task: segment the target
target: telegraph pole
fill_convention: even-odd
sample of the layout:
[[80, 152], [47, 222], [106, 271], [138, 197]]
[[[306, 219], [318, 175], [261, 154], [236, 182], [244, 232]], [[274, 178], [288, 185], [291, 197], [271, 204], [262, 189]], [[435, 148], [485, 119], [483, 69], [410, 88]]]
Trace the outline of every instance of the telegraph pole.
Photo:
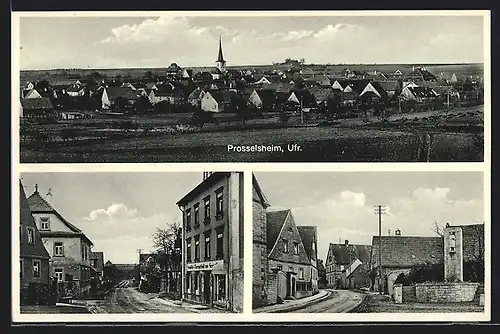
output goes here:
[[378, 221], [379, 241], [379, 271], [379, 294], [383, 294], [382, 287], [382, 258], [381, 253], [382, 255], [381, 229], [382, 220], [381, 218], [382, 214], [385, 214], [385, 205], [375, 205], [375, 208], [374, 213], [378, 215]]

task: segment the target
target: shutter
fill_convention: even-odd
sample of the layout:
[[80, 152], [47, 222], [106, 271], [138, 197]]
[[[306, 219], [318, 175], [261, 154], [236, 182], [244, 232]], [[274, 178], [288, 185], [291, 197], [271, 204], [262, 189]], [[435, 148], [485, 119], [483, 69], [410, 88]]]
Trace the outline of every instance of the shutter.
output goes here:
[[56, 256], [57, 255], [56, 250], [56, 244], [54, 241], [53, 248], [53, 256]]

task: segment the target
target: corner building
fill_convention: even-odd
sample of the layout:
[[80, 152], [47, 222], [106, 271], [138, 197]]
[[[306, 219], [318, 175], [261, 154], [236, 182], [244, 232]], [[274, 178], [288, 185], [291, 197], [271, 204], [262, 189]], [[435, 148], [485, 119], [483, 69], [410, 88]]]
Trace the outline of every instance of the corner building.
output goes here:
[[190, 302], [204, 304], [212, 307], [223, 308], [233, 312], [243, 312], [243, 260], [244, 256], [243, 245], [244, 218], [243, 209], [243, 173], [237, 172], [204, 172], [202, 182], [176, 203], [179, 207], [183, 214], [182, 247], [182, 300]]

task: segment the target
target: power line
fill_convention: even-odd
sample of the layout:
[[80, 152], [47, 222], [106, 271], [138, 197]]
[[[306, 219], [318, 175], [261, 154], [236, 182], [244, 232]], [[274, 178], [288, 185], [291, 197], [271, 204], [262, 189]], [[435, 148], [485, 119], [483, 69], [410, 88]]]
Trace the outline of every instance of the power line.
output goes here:
[[378, 215], [379, 233], [379, 294], [382, 294], [382, 258], [381, 253], [382, 255], [381, 228], [382, 221], [381, 218], [382, 214], [386, 214], [386, 206], [384, 205], [375, 205], [374, 213]]

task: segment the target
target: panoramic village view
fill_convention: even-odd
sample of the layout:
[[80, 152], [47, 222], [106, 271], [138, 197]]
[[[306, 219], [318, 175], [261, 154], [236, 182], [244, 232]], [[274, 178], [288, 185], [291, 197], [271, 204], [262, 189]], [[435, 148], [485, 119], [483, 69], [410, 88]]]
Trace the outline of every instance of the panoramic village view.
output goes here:
[[[411, 313], [484, 312], [485, 252], [482, 182], [482, 172], [380, 172], [376, 173], [326, 172], [261, 172], [253, 174], [253, 268], [252, 305], [254, 313]], [[311, 190], [306, 198], [300, 192], [307, 188]]]
[[[20, 197], [20, 238], [19, 287], [21, 313], [39, 314], [62, 313], [225, 313], [243, 312], [243, 174], [238, 172], [204, 172], [200, 173], [124, 173], [120, 175], [109, 173], [24, 173], [19, 181]], [[84, 204], [73, 200], [79, 196], [92, 195]], [[134, 189], [134, 196], [124, 195], [121, 189]], [[96, 194], [96, 185], [105, 186]], [[68, 215], [58, 208], [56, 203], [64, 208]], [[163, 193], [166, 186], [170, 189], [169, 194]], [[102, 209], [103, 202], [111, 205]], [[154, 194], [155, 198], [150, 197], [145, 194]]]
[[[20, 162], [123, 162], [340, 161], [483, 161], [484, 125], [483, 17], [327, 17], [165, 17], [154, 18], [21, 18], [19, 110], [20, 116]], [[55, 30], [60, 37], [53, 40]]]

